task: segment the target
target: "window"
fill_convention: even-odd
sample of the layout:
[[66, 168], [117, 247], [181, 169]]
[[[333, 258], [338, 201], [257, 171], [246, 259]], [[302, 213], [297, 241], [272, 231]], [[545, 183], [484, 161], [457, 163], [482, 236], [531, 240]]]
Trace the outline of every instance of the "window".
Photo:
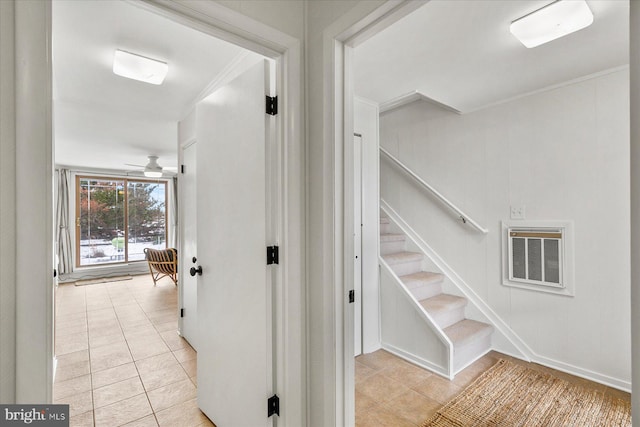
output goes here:
[[94, 265], [144, 260], [143, 248], [149, 247], [162, 249], [166, 247], [166, 208], [167, 190], [165, 181], [156, 181], [136, 180], [124, 178], [88, 177], [78, 176], [76, 182], [76, 265], [80, 267]]
[[503, 244], [504, 259], [503, 282], [506, 286], [511, 286], [569, 295], [573, 295], [572, 267], [573, 263], [571, 237], [572, 224], [565, 222], [515, 222], [511, 223], [503, 223], [503, 233], [505, 237]]

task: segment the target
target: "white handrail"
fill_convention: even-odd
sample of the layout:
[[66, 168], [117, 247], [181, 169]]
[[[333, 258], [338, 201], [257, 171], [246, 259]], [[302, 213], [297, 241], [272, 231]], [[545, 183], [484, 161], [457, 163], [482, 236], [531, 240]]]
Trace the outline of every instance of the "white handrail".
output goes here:
[[420, 177], [412, 171], [396, 158], [383, 148], [381, 146], [379, 151], [386, 156], [427, 189], [439, 199], [444, 204], [456, 213], [461, 221], [466, 224], [469, 224], [479, 231], [485, 234], [489, 233], [487, 229], [481, 226], [451, 202], [439, 192]]

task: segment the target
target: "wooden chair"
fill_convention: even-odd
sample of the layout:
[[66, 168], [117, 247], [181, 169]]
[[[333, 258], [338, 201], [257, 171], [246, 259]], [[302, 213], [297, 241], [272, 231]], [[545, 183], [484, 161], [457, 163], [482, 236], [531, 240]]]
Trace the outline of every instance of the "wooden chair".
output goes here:
[[155, 286], [157, 281], [162, 278], [168, 275], [177, 287], [177, 273], [178, 269], [177, 262], [177, 250], [174, 248], [168, 248], [163, 250], [159, 250], [148, 248], [144, 248], [145, 257], [148, 262], [149, 269]]

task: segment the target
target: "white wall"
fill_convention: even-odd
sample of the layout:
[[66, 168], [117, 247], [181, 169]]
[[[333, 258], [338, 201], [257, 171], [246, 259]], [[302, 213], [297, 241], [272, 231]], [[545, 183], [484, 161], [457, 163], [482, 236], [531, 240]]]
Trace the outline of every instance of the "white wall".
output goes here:
[[[465, 115], [448, 112], [426, 103], [415, 103], [381, 115], [381, 145], [490, 231], [486, 237], [463, 225], [452, 215], [385, 160], [381, 160], [381, 196], [440, 254], [537, 354], [539, 361], [621, 387], [629, 387], [631, 376], [630, 348], [629, 159], [629, 73], [625, 69]], [[526, 205], [526, 220], [572, 220], [575, 225], [575, 298], [505, 287], [501, 283], [500, 221], [509, 219], [510, 206]]]
[[358, 97], [354, 98], [354, 132], [362, 135], [362, 261], [362, 352], [366, 354], [381, 349], [379, 315], [380, 310], [379, 291], [378, 243], [379, 227], [379, 182], [378, 178], [379, 152], [379, 111], [376, 103]]

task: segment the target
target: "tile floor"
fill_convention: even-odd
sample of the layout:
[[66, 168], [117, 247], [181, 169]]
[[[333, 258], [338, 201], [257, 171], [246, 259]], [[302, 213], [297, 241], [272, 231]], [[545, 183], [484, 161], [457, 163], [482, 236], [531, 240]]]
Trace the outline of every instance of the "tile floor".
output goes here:
[[65, 284], [58, 287], [56, 302], [56, 353], [58, 362], [54, 388], [54, 402], [70, 404], [71, 426], [149, 426], [192, 427], [213, 425], [196, 406], [196, 354], [186, 341], [177, 335], [177, 289], [169, 279], [162, 279], [155, 288], [149, 275], [142, 275], [126, 281], [80, 286]]
[[[132, 280], [76, 287], [72, 284], [60, 285], [57, 293], [56, 350], [58, 364], [54, 388], [54, 402], [70, 404], [71, 426], [148, 426], [193, 427], [213, 425], [196, 406], [196, 353], [177, 333], [177, 289], [169, 279], [163, 279], [155, 288], [149, 275], [134, 276]], [[457, 375], [454, 381], [449, 381], [382, 351], [356, 357], [356, 426], [375, 426], [412, 427], [419, 426], [441, 406], [461, 391], [500, 358], [506, 358], [552, 374], [574, 383], [629, 400], [630, 394], [538, 365], [520, 361], [495, 352], [491, 352]]]
[[383, 350], [356, 357], [356, 426], [375, 426], [412, 427], [419, 426], [433, 415], [435, 411], [459, 393], [481, 374], [502, 358], [551, 374], [575, 384], [595, 389], [622, 399], [630, 400], [630, 394], [596, 383], [539, 365], [522, 361], [496, 352], [490, 352], [457, 375], [453, 381], [449, 381], [403, 360]]

